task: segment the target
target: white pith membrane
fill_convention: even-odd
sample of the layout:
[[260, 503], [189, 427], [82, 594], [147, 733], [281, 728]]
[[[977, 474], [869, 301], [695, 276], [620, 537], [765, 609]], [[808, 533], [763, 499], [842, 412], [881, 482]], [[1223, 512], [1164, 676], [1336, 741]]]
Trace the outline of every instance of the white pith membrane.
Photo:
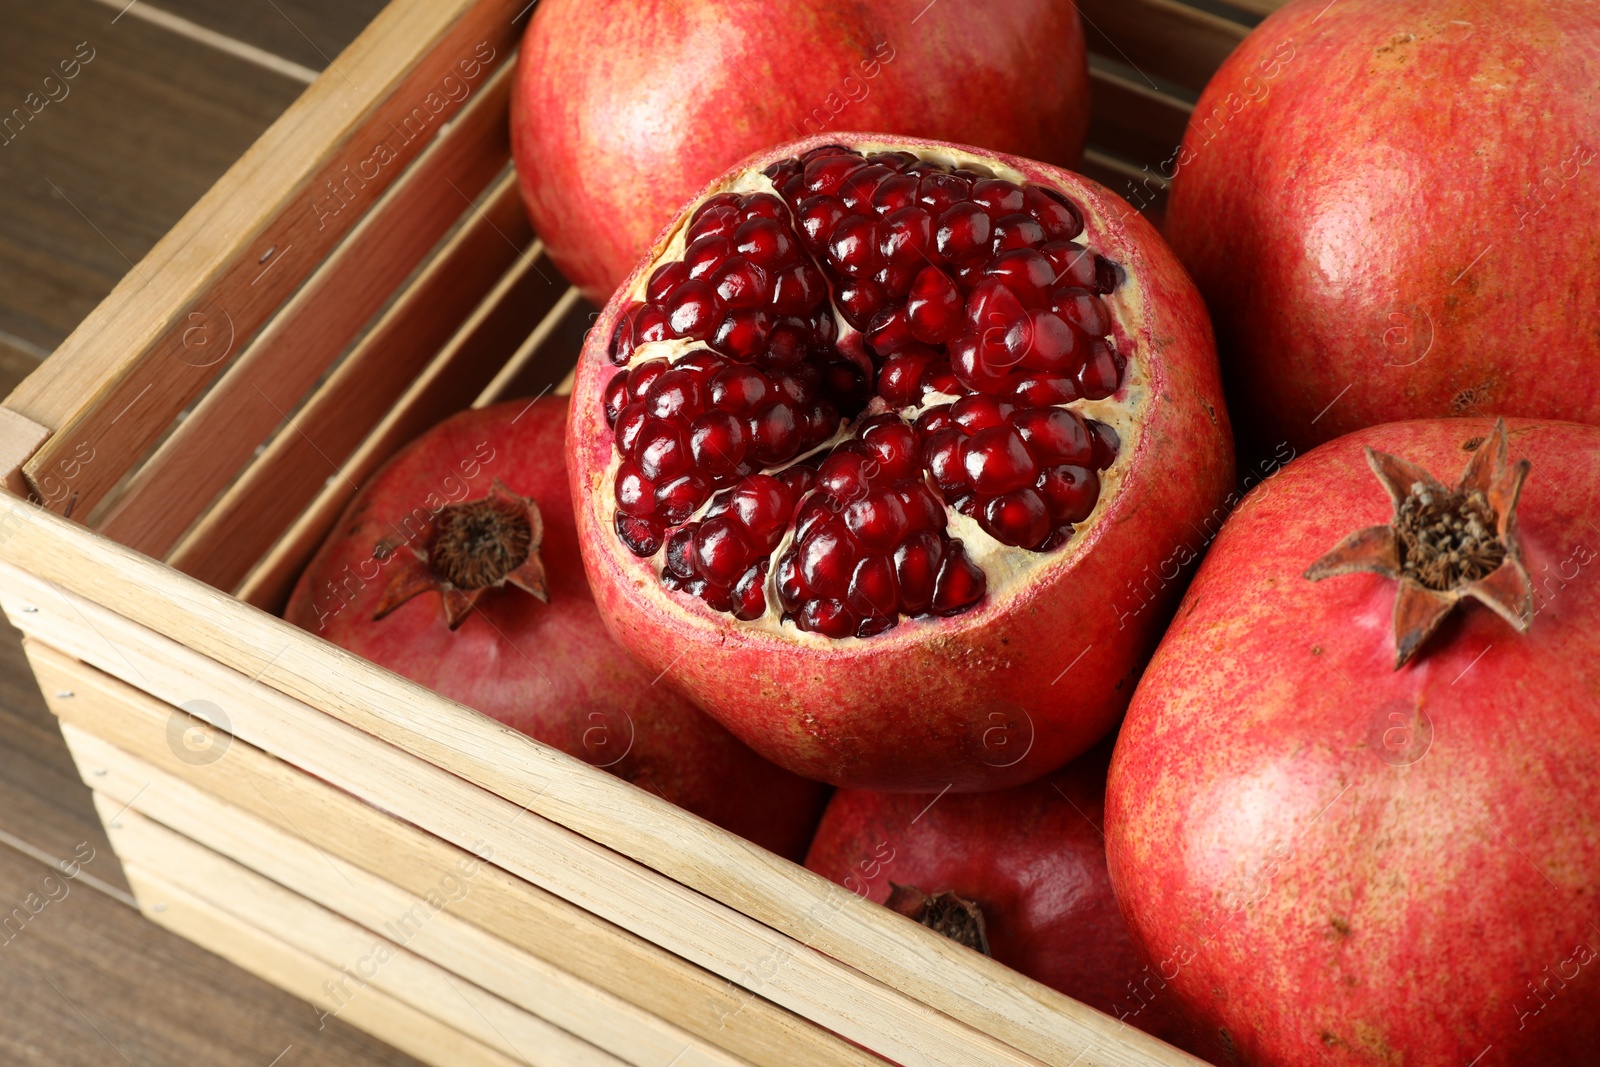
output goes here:
[[[1100, 489], [1089, 516], [1071, 525], [1071, 534], [1063, 543], [1041, 551], [1007, 544], [995, 538], [975, 519], [946, 504], [944, 537], [960, 541], [969, 560], [985, 573], [987, 590], [974, 609], [1000, 603], [1042, 569], [1062, 565], [1087, 541], [1119, 493], [1140, 442], [1144, 412], [1149, 399], [1143, 355], [1135, 343], [1143, 334], [1142, 294], [1136, 278], [1119, 269], [1120, 280], [1110, 292], [1098, 294], [1112, 326], [1105, 336], [1125, 362], [1119, 386], [1110, 396], [1096, 400], [1080, 398], [1053, 405], [1109, 426], [1120, 440], [1113, 462], [1098, 471]], [[661, 582], [671, 531], [698, 523], [738, 482], [716, 487], [682, 523], [667, 525], [660, 550], [640, 558], [615, 533], [619, 509], [614, 489], [623, 458], [611, 433], [608, 461], [596, 493], [597, 517], [616, 540], [610, 549], [648, 566], [658, 587], [654, 593], [696, 613], [733, 622], [735, 616], [714, 608], [692, 592], [673, 590]], [[846, 146], [863, 157], [879, 152], [906, 152], [950, 169], [969, 168], [1022, 186], [1041, 185], [1066, 197], [1082, 221], [1083, 231], [1071, 239], [1120, 267], [1121, 260], [1104, 245], [1105, 226], [1092, 201], [1075, 191], [1029, 180], [1024, 174], [991, 158], [884, 142], [854, 142]], [[833, 647], [841, 642], [883, 640], [917, 625], [942, 619], [938, 615], [899, 616], [894, 628], [866, 637], [836, 637], [805, 630], [784, 615], [777, 587], [780, 563], [796, 541], [797, 523], [807, 500], [822, 490], [817, 486], [797, 498], [788, 527], [776, 547], [763, 557], [770, 562], [764, 582], [765, 613], [738, 624], [797, 644]], [[751, 169], [719, 184], [682, 215], [663, 249], [625, 294], [627, 309], [647, 302], [649, 281], [659, 266], [684, 260], [694, 209], [716, 195], [768, 193], [784, 201], [782, 193], [760, 169]], [[874, 390], [872, 405], [854, 418], [844, 417], [831, 438], [759, 473], [774, 475], [827, 453], [854, 437], [861, 422], [882, 411], [894, 411], [908, 426], [927, 410], [956, 402], [962, 395], [928, 391], [918, 404], [890, 409]], [[606, 379], [659, 358], [673, 365], [688, 354], [716, 350], [705, 340], [682, 338], [636, 344], [623, 364], [608, 364], [602, 373]], [[831, 275], [828, 302], [837, 331], [836, 350], [860, 332], [843, 317]], [[923, 480], [938, 501], [946, 498], [924, 468]], [[799, 258], [821, 264], [823, 258], [809, 252], [801, 241]], [[791, 216], [788, 222], [798, 235], [800, 222]], [[1013, 401], [1020, 408], [1045, 406]]]

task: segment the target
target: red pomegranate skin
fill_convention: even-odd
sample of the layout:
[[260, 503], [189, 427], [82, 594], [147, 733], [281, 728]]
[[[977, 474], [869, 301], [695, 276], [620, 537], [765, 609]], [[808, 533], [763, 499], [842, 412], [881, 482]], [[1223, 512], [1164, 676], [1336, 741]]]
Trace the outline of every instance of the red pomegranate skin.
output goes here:
[[1044, 984], [1175, 1044], [1187, 1030], [1161, 1003], [1144, 1010], [1134, 991], [1148, 975], [1135, 951], [1112, 891], [1106, 866], [1103, 831], [1106, 770], [1112, 746], [1104, 742], [1061, 770], [1034, 782], [1004, 790], [978, 794], [898, 794], [840, 789], [830, 802], [806, 859], [806, 867], [880, 904], [887, 900], [893, 884], [914, 887], [931, 896], [951, 892], [981, 908], [993, 958]]
[[1600, 423], [1600, 332], [1571, 325], [1600, 319], [1600, 229], [1592, 206], [1600, 176], [1600, 6], [1580, 0], [1521, 0], [1484, 6], [1468, 0], [1295, 0], [1265, 20], [1226, 62], [1203, 94], [1179, 154], [1164, 232], [1208, 300], [1236, 421], [1264, 449], [1286, 440], [1301, 450], [1359, 428], [1401, 419], [1505, 415]]
[[1268, 1065], [1543, 1065], [1593, 1064], [1600, 1041], [1600, 799], [1596, 637], [1599, 627], [1600, 429], [1566, 423], [1510, 420], [1510, 456], [1532, 462], [1518, 511], [1524, 558], [1536, 591], [1530, 630], [1523, 635], [1475, 601], [1459, 607], [1407, 668], [1395, 671], [1391, 615], [1397, 583], [1368, 573], [1308, 582], [1300, 573], [1348, 532], [1391, 519], [1391, 503], [1364, 460], [1363, 446], [1411, 459], [1451, 486], [1469, 457], [1462, 445], [1489, 432], [1487, 420], [1420, 420], [1371, 428], [1327, 444], [1286, 467], [1249, 495], [1216, 540], [1141, 682], [1117, 741], [1107, 797], [1108, 858], [1114, 887], [1138, 945], [1179, 1002], [1205, 1029], [1214, 1062]]
[[525, 33], [512, 100], [512, 142], [524, 203], [555, 265], [596, 304], [604, 304], [662, 228], [695, 191], [743, 157], [778, 143], [819, 133], [871, 129], [977, 145], [1061, 165], [1077, 163], [1086, 137], [1089, 104], [1086, 53], [1078, 14], [1072, 0], [1019, 0], [981, 7], [967, 0], [836, 0], [783, 4], [746, 0], [543, 0]]
[[[662, 587], [651, 562], [629, 556], [596, 508], [613, 489], [604, 477], [614, 449], [603, 411], [603, 392], [613, 370], [606, 349], [632, 288], [670, 241], [670, 225], [591, 328], [579, 360], [568, 436], [569, 466], [585, 564], [603, 617], [616, 639], [765, 757], [797, 774], [843, 787], [918, 792], [989, 790], [1033, 780], [1085, 752], [1115, 725], [1213, 521], [1220, 523], [1234, 476], [1232, 442], [1206, 311], [1190, 280], [1150, 224], [1118, 197], [1085, 177], [1032, 161], [948, 144], [879, 134], [850, 134], [848, 143], [975, 153], [1068, 193], [1085, 215], [1085, 237], [1119, 266], [1142, 308], [1142, 328], [1132, 338], [1148, 375], [1148, 417], [1135, 443], [1127, 476], [1101, 518], [1048, 565], [1048, 580], [1030, 581], [951, 619], [913, 619], [873, 638], [798, 642], [757, 630]], [[738, 164], [756, 170], [835, 140], [821, 136], [769, 149]], [[1170, 457], [1182, 457], [1183, 477], [1165, 476]]]
[[[519, 401], [456, 414], [392, 457], [353, 500], [297, 584], [285, 614], [287, 620], [588, 763], [596, 764], [789, 859], [802, 856], [826, 799], [826, 789], [770, 765], [637, 663], [605, 633], [582, 569], [562, 452], [567, 410], [563, 397]], [[495, 479], [539, 506], [544, 528], [542, 547], [549, 604], [513, 587], [488, 590], [455, 632], [448, 628], [440, 594], [423, 592], [378, 621], [371, 618], [402, 547], [381, 565], [373, 555], [379, 540], [401, 541], [402, 522], [416, 508], [430, 509], [487, 495]]]

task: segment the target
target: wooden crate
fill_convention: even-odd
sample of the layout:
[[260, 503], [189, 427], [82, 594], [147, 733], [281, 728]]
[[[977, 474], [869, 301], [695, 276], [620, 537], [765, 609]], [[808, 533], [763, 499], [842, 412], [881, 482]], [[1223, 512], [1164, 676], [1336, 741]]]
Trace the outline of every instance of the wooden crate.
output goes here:
[[[0, 409], [0, 468], [13, 495], [0, 500], [0, 594], [148, 917], [434, 1064], [839, 1064], [1177, 1065], [1196, 1061], [639, 790], [294, 628], [275, 617], [295, 577], [361, 481], [405, 441], [459, 408], [534, 394], [564, 378], [593, 310], [555, 274], [522, 214], [508, 165], [507, 90], [526, 0], [396, 0]], [[1203, 81], [1273, 0], [1193, 7], [1170, 0], [1083, 0], [1095, 76], [1090, 173], [1158, 214], [1164, 169]]]

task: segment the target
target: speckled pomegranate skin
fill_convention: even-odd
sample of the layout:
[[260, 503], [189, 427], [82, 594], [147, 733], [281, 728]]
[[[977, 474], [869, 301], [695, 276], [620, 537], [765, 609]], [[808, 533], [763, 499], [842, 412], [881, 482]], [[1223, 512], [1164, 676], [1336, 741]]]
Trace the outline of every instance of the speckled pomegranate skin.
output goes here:
[[1102, 516], [1025, 579], [965, 614], [945, 619], [910, 619], [874, 638], [800, 642], [753, 629], [659, 584], [659, 565], [630, 556], [597, 510], [613, 489], [604, 477], [614, 446], [602, 409], [603, 390], [613, 372], [606, 349], [629, 290], [648, 272], [678, 224], [670, 225], [591, 329], [579, 362], [568, 436], [569, 466], [584, 558], [602, 615], [618, 641], [768, 759], [803, 776], [843, 786], [899, 791], [983, 790], [1031, 781], [1087, 750], [1115, 724], [1205, 536], [1205, 526], [1233, 484], [1232, 441], [1206, 312], [1192, 284], [1150, 224], [1117, 197], [1082, 176], [1027, 160], [934, 141], [858, 133], [811, 138], [759, 153], [733, 169], [760, 169], [830, 142], [951, 150], [995, 162], [1064, 191], [1085, 214], [1084, 241], [1123, 267], [1123, 290], [1143, 308], [1139, 328], [1117, 341], [1141, 361], [1148, 381], [1145, 423], [1137, 441], [1123, 443], [1129, 474]]
[[[766, 763], [677, 693], [661, 685], [606, 634], [582, 571], [564, 464], [565, 400], [553, 399], [522, 400], [459, 414], [441, 423], [392, 458], [357, 495], [300, 579], [285, 614], [287, 620], [569, 754], [599, 766], [789, 858], [801, 858], [826, 798], [826, 790]], [[394, 566], [374, 560], [374, 547], [381, 539], [402, 544], [400, 532], [412, 511], [487, 496], [495, 479], [539, 505], [544, 527], [542, 550], [550, 603], [511, 587], [488, 591], [455, 632], [447, 624], [440, 594], [425, 591], [377, 621], [372, 618]], [[410, 551], [399, 546], [390, 561]]]
[[1131, 991], [1149, 976], [1136, 953], [1110, 887], [1102, 832], [1106, 773], [1111, 747], [1107, 741], [1043, 780], [996, 792], [946, 796], [842, 790], [834, 794], [806, 858], [806, 867], [876, 902], [885, 902], [893, 884], [914, 887], [931, 896], [950, 891], [981, 908], [993, 958], [1055, 989], [1175, 1044], [1181, 1043], [1188, 1029], [1161, 1004], [1145, 1010]]
[[1600, 782], [1600, 667], [1594, 648], [1600, 625], [1600, 429], [1567, 423], [1510, 420], [1509, 458], [1532, 461], [1518, 514], [1523, 554], [1537, 593], [1530, 631], [1523, 635], [1478, 603], [1463, 603], [1406, 669], [1393, 670], [1394, 582], [1368, 573], [1308, 582], [1300, 573], [1350, 531], [1390, 520], [1392, 504], [1364, 461], [1363, 446], [1411, 459], [1451, 486], [1469, 458], [1464, 444], [1491, 431], [1486, 419], [1394, 423], [1350, 434], [1297, 460], [1250, 494], [1216, 540], [1140, 684], [1116, 744], [1107, 803], [1108, 858], [1114, 887], [1138, 943], [1182, 1007], [1204, 1024], [1214, 1062], [1298, 1067], [1592, 1065], [1600, 1042]]
[[964, 0], [842, 0], [781, 4], [747, 0], [542, 0], [525, 35], [512, 102], [512, 140], [523, 196], [534, 225], [558, 268], [596, 304], [603, 304], [649, 246], [656, 233], [697, 189], [743, 157], [782, 141], [840, 130], [877, 129], [978, 145], [1062, 165], [1075, 165], [1085, 142], [1089, 105], [1086, 54], [1078, 14], [1071, 0], [1012, 0], [995, 6]]
[[1517, 0], [1489, 5], [1463, 0], [1295, 0], [1265, 20], [1224, 64], [1203, 95], [1178, 155], [1165, 233], [1203, 292], [1214, 317], [1232, 412], [1261, 448], [1286, 440], [1301, 450], [1361, 427], [1402, 419], [1505, 415], [1600, 423], [1600, 331], [1600, 222], [1593, 208], [1600, 176], [1600, 6], [1583, 0]]

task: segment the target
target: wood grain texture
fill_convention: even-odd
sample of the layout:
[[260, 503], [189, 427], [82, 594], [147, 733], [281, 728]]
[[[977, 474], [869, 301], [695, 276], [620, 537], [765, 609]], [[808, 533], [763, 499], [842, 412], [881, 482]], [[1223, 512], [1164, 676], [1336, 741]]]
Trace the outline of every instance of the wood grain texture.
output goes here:
[[[183, 871], [153, 871], [131, 864], [128, 873], [142, 903], [146, 919], [244, 969], [259, 973], [266, 980], [306, 1002], [302, 1007], [320, 1016], [310, 1003], [330, 983], [336, 983], [345, 976], [337, 969], [184, 889]], [[514, 1067], [522, 1061], [501, 1054], [370, 986], [361, 997], [352, 999], [335, 1022], [391, 1036], [396, 1046], [433, 1067]]]
[[[782, 960], [774, 976], [757, 981], [762, 994], [898, 1061], [933, 1062], [945, 1054], [1016, 1063], [1017, 1054], [981, 1034], [992, 1034], [1042, 1060], [1127, 1065], [1194, 1063], [1193, 1059], [752, 846], [662, 801], [139, 556], [40, 509], [17, 505], [26, 517], [0, 547], [7, 612], [41, 638], [176, 705], [209, 687], [219, 703], [240, 705], [233, 722], [238, 735], [347, 789], [466, 847], [493, 826], [498, 864], [723, 975], [752, 981], [751, 961]], [[105, 610], [79, 594], [118, 604], [129, 618]], [[623, 856], [676, 880], [655, 881]], [[837, 960], [875, 981], [834, 969]], [[149, 628], [181, 635], [187, 648]], [[918, 1005], [932, 1005], [945, 1015], [919, 1013]], [[617, 851], [593, 852], [590, 840]], [[372, 747], [373, 735], [395, 747]], [[29, 596], [38, 611], [20, 611]]]
[[[0, 141], [0, 330], [46, 351], [56, 348], [299, 93], [303, 86], [129, 18], [111, 25], [115, 12], [91, 0], [0, 0], [0, 116], [11, 116], [34, 92], [39, 112]], [[60, 66], [86, 41], [94, 56], [72, 79], [63, 80]], [[43, 79], [51, 75], [56, 100], [50, 100]]]
[[385, 304], [422, 259], [452, 227], [505, 164], [509, 153], [509, 90], [513, 68], [506, 64], [479, 87], [459, 114], [364, 216], [352, 232], [228, 367], [226, 372], [140, 469], [101, 521], [88, 517], [105, 535], [153, 556], [163, 556], [204, 507], [228, 485], [266, 437], [299, 407], [307, 392]]
[[1203, 89], [1212, 74], [1249, 31], [1247, 25], [1206, 12], [1176, 0], [1079, 0], [1078, 5], [1084, 24], [1089, 50], [1133, 68], [1154, 89], [1164, 82], [1173, 83], [1196, 93]]
[[[62, 721], [152, 769], [139, 785], [157, 773], [226, 802], [332, 856], [340, 857], [415, 894], [426, 895], [473, 855], [412, 827], [235, 738], [229, 738], [197, 720], [187, 724], [210, 740], [201, 750], [222, 752], [216, 760], [185, 758], [167, 742], [166, 726], [173, 709], [131, 686], [35, 641], [28, 644], [30, 661], [51, 692], [67, 687], [75, 696], [49, 700]], [[824, 1067], [862, 1067], [877, 1060], [763, 999], [745, 997], [724, 980], [491, 865], [477, 865], [470, 892], [451, 905], [452, 913], [512, 945], [549, 961], [656, 1014], [674, 1020], [706, 1040], [765, 1067], [784, 1067], [797, 1062]], [[181, 809], [161, 820], [220, 851], [226, 851]], [[85, 781], [102, 782], [104, 766], [79, 764]]]
[[156, 0], [158, 7], [206, 27], [319, 71], [328, 66], [381, 11], [386, 0], [340, 0], [336, 3], [312, 0]]
[[[9, 848], [0, 848], [0, 907], [7, 913], [33, 899], [45, 902], [27, 922], [0, 936], [0, 987], [7, 1007], [0, 1023], [0, 1061], [11, 1067], [88, 1067], [203, 1064], [207, 1067], [265, 1067], [288, 1048], [293, 1050], [279, 1067], [417, 1067], [417, 1061], [334, 1018], [321, 1030], [310, 1006], [193, 944], [147, 923], [135, 910]], [[106, 862], [98, 857], [89, 866], [96, 869]]]
[[360, 218], [486, 77], [506, 63], [515, 42], [509, 0], [396, 0], [341, 58], [339, 72], [320, 76], [40, 368], [7, 399], [7, 406], [59, 432], [25, 468], [31, 483], [62, 474], [70, 484], [65, 492], [40, 494], [57, 511], [87, 513], [116, 485], [131, 464], [170, 427], [173, 418], [213, 380], [237, 345], [250, 337]]

